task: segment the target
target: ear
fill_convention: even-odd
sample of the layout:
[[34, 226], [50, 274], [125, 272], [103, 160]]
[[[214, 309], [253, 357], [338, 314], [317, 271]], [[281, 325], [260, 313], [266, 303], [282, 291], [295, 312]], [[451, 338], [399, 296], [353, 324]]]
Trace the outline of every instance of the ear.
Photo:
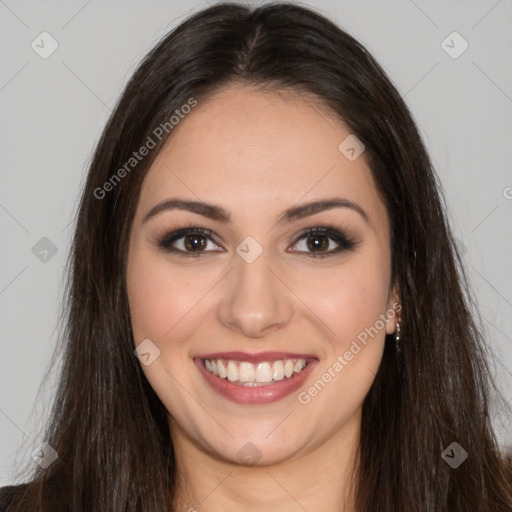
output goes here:
[[390, 290], [386, 313], [386, 333], [389, 334], [396, 332], [396, 323], [401, 321], [402, 315], [401, 317], [402, 304], [401, 293], [399, 287], [397, 283], [395, 283]]

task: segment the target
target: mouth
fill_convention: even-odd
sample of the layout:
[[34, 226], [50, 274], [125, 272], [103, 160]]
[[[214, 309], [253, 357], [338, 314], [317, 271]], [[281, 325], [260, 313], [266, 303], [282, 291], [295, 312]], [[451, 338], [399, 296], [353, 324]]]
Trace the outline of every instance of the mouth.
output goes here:
[[194, 358], [194, 362], [212, 388], [224, 397], [237, 403], [248, 404], [259, 404], [270, 403], [282, 399], [300, 387], [318, 362], [317, 357], [306, 354], [294, 354], [279, 352], [268, 352], [255, 354], [236, 352], [201, 355]]

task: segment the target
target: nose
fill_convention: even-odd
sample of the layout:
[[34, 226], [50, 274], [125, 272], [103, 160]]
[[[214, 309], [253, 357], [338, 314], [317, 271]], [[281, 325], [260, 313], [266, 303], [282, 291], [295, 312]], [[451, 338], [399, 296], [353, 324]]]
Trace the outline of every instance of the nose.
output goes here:
[[235, 253], [234, 258], [234, 267], [227, 275], [222, 297], [218, 307], [218, 320], [227, 328], [237, 331], [246, 337], [257, 338], [264, 336], [275, 330], [281, 329], [289, 323], [294, 315], [293, 294], [279, 277], [279, 272], [270, 267], [270, 262], [264, 250], [261, 255], [250, 264]]

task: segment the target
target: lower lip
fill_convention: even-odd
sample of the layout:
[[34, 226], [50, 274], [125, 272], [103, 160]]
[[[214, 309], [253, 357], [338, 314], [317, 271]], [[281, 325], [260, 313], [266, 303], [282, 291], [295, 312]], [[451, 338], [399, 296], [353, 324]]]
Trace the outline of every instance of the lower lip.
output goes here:
[[279, 381], [254, 387], [235, 384], [226, 379], [221, 378], [214, 375], [206, 369], [203, 359], [195, 358], [194, 361], [204, 377], [214, 390], [222, 396], [236, 403], [243, 404], [269, 404], [280, 400], [297, 390], [305, 381], [318, 362], [317, 360], [308, 360], [306, 367], [299, 373]]

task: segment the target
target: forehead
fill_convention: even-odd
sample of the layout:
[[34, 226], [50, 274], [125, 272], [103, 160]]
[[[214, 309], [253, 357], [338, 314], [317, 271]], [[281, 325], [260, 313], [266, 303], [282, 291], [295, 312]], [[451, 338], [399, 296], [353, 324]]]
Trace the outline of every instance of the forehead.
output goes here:
[[376, 191], [370, 171], [363, 154], [354, 161], [347, 159], [338, 147], [351, 133], [345, 123], [312, 98], [292, 92], [273, 92], [257, 90], [249, 86], [233, 86], [221, 90], [198, 104], [173, 130], [172, 134], [149, 170], [142, 187], [140, 205], [142, 215], [157, 203], [171, 197], [180, 197], [220, 204], [233, 213], [233, 217], [246, 215], [245, 220], [254, 220], [254, 210], [258, 211], [258, 217], [277, 214], [286, 208], [300, 202], [339, 196], [361, 204], [371, 218], [377, 219], [386, 217], [385, 209]]

